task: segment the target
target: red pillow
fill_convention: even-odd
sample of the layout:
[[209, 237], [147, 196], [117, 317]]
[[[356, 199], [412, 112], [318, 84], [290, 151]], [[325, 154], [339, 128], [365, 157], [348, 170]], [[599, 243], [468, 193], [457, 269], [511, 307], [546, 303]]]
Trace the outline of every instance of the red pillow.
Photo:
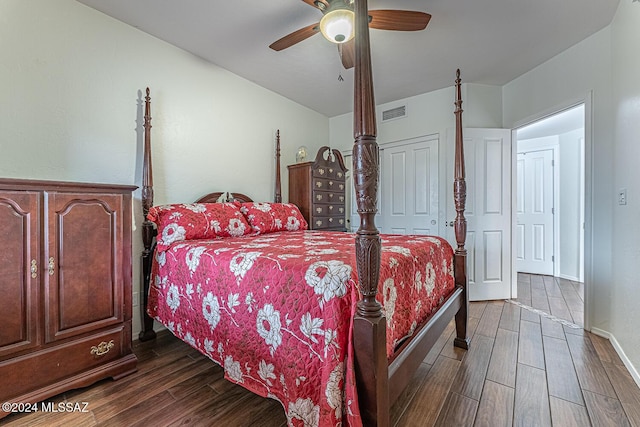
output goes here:
[[289, 231], [306, 230], [309, 226], [296, 205], [289, 203], [243, 203], [241, 209], [253, 231], [258, 234], [263, 234], [280, 231]]
[[158, 229], [157, 238], [157, 248], [161, 251], [166, 250], [173, 242], [186, 240], [234, 237], [249, 234], [253, 231], [236, 204], [232, 203], [196, 203], [194, 204], [174, 204], [158, 206], [153, 206], [149, 211], [147, 218], [156, 224]]

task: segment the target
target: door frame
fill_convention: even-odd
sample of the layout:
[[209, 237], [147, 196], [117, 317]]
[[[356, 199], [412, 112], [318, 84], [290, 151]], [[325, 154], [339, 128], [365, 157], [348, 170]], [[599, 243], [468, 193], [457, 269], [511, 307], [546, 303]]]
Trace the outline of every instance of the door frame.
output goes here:
[[[584, 237], [583, 241], [584, 263], [583, 267], [584, 283], [584, 329], [590, 332], [593, 315], [593, 306], [592, 302], [593, 294], [593, 267], [594, 263], [593, 254], [593, 206], [592, 197], [594, 184], [593, 169], [593, 107], [592, 100], [593, 94], [590, 90], [583, 97], [572, 99], [519, 121], [515, 122], [512, 126], [512, 150], [512, 177], [515, 177], [517, 162], [517, 129], [584, 103], [584, 142], [583, 146], [584, 152], [584, 190], [583, 194], [584, 200]], [[516, 254], [514, 241], [512, 240], [512, 286], [517, 293], [517, 273], [515, 269]], [[515, 227], [516, 221], [516, 192], [516, 186], [512, 184], [512, 226]], [[512, 230], [512, 239], [515, 235], [515, 230]]]

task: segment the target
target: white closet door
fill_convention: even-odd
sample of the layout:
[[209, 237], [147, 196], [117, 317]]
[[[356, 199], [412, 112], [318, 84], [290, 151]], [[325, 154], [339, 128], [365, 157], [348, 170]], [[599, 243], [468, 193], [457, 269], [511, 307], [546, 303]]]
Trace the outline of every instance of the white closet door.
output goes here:
[[381, 209], [382, 219], [382, 228], [383, 233], [401, 234], [438, 235], [438, 136], [427, 136], [383, 145], [382, 154], [383, 174], [381, 179], [382, 185]]

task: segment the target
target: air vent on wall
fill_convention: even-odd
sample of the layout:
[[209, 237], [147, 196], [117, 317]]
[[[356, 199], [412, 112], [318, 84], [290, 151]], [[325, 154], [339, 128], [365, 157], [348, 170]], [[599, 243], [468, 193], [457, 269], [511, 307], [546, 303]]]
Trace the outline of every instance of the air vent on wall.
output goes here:
[[407, 116], [407, 105], [401, 105], [403, 106], [396, 107], [382, 112], [382, 122], [403, 118]]

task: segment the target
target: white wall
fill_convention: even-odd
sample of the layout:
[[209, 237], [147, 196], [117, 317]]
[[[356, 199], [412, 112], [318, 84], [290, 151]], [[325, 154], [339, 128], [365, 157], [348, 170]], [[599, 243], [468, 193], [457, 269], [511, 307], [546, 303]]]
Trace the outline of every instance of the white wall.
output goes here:
[[614, 115], [613, 128], [613, 173], [614, 177], [611, 193], [615, 194], [619, 188], [627, 188], [627, 205], [622, 206], [618, 205], [616, 196], [613, 202], [613, 271], [612, 278], [610, 331], [636, 368], [636, 372], [640, 372], [640, 288], [638, 284], [640, 276], [640, 77], [640, 2], [621, 1], [617, 12], [611, 25], [611, 40], [613, 55], [612, 65], [613, 71], [613, 110]]
[[[304, 143], [312, 153], [329, 142], [329, 120], [325, 117], [194, 56], [72, 0], [1, 0], [0, 5], [0, 122], [0, 176], [5, 177], [111, 183], [141, 185], [142, 121], [142, 90], [150, 85], [152, 100], [152, 133], [155, 203], [186, 202], [212, 191], [239, 191], [260, 200], [273, 200], [275, 131], [280, 128], [282, 137], [283, 195], [287, 197], [287, 164], [295, 163], [296, 148]], [[139, 282], [138, 255], [141, 251], [140, 232], [138, 228], [134, 233], [134, 291], [138, 291]], [[134, 227], [141, 223], [140, 190], [135, 193]], [[139, 328], [139, 314], [134, 308], [134, 334]]]
[[[453, 87], [451, 87], [376, 106], [377, 114], [377, 143], [382, 144], [407, 139], [419, 136], [443, 132], [454, 126], [455, 122], [453, 113], [454, 109], [454, 94]], [[330, 142], [332, 147], [342, 150], [351, 150], [354, 142], [353, 129], [353, 113], [349, 113], [330, 118]], [[407, 117], [393, 120], [383, 123], [381, 119], [381, 111], [397, 107], [406, 104], [407, 108]]]
[[611, 37], [610, 28], [607, 27], [555, 57], [514, 80], [503, 87], [503, 107], [504, 127], [511, 128], [543, 113], [551, 113], [580, 101], [585, 101], [592, 94], [592, 118], [591, 122], [593, 139], [591, 149], [587, 140], [586, 162], [592, 165], [591, 177], [587, 177], [586, 192], [591, 199], [592, 210], [586, 213], [586, 225], [592, 229], [592, 241], [585, 241], [586, 250], [596, 262], [591, 262], [592, 272], [585, 271], [587, 281], [590, 276], [591, 312], [585, 313], [592, 327], [608, 330], [611, 310], [610, 292], [612, 285], [612, 185], [610, 175], [613, 165], [612, 161], [611, 78], [611, 64], [610, 57]]
[[[587, 254], [591, 251], [591, 271], [585, 271], [592, 304], [588, 314], [591, 327], [611, 335], [613, 343], [626, 357], [626, 361], [637, 381], [640, 367], [640, 294], [637, 283], [640, 276], [640, 228], [638, 208], [640, 204], [640, 169], [638, 165], [640, 150], [638, 139], [640, 132], [640, 59], [637, 54], [640, 43], [640, 4], [636, 2], [620, 2], [617, 13], [611, 25], [509, 83], [503, 87], [503, 111], [505, 128], [529, 118], [567, 106], [578, 101], [591, 99], [592, 110], [586, 128], [586, 161], [592, 169], [586, 183], [587, 202], [591, 197], [591, 211], [586, 212], [586, 228], [592, 230], [592, 241], [586, 240]], [[616, 190], [625, 186], [628, 191], [628, 205], [617, 206]], [[589, 142], [589, 123], [592, 137]]]
[[[455, 125], [455, 93], [453, 85], [456, 73], [452, 72], [452, 86], [450, 87], [387, 103], [376, 106], [377, 116], [377, 143], [381, 144], [439, 133], [443, 138], [447, 131], [453, 129]], [[473, 84], [462, 84], [463, 115], [463, 123], [465, 127], [500, 127], [502, 122], [501, 101], [501, 87]], [[353, 113], [349, 113], [330, 118], [330, 138], [331, 146], [343, 150], [351, 150], [354, 141], [353, 132]], [[382, 111], [397, 107], [403, 105], [407, 105], [407, 117], [393, 120], [383, 123], [381, 117]], [[465, 78], [463, 69], [461, 78]]]

